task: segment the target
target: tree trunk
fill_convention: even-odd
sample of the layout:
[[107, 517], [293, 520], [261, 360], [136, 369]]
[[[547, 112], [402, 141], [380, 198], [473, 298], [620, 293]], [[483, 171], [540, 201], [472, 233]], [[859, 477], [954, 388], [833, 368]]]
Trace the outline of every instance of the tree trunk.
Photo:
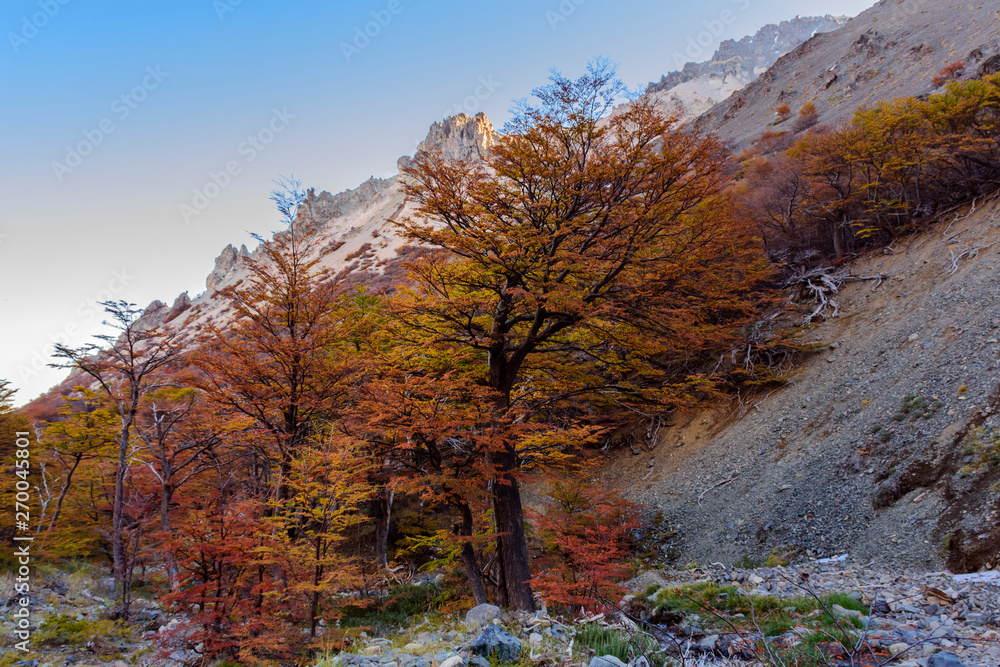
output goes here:
[[111, 537], [113, 557], [113, 577], [119, 589], [121, 604], [121, 618], [127, 622], [128, 618], [130, 597], [130, 582], [125, 580], [129, 572], [125, 561], [127, 547], [123, 544], [124, 532], [124, 486], [127, 470], [128, 448], [130, 441], [130, 429], [135, 417], [135, 407], [138, 403], [139, 396], [133, 395], [132, 405], [126, 415], [122, 407], [122, 427], [119, 438], [118, 447], [118, 457], [115, 478], [115, 485], [112, 518], [112, 530]]
[[503, 585], [506, 590], [507, 601], [511, 608], [520, 611], [535, 611], [535, 605], [532, 591], [529, 581], [531, 576], [525, 536], [523, 528], [523, 512], [517, 480], [512, 474], [516, 467], [516, 453], [509, 448], [505, 451], [494, 456], [498, 468], [497, 477], [493, 486], [493, 504], [498, 533], [497, 540], [497, 552], [500, 558]]
[[73, 474], [81, 462], [81, 458], [77, 457], [72, 466], [67, 473], [66, 479], [61, 489], [53, 515], [47, 528], [47, 533], [51, 533], [54, 529], [57, 521], [61, 513], [61, 509], [65, 498], [69, 490]]
[[372, 500], [372, 508], [376, 531], [375, 547], [376, 553], [375, 559], [377, 566], [388, 567], [387, 559], [391, 509], [394, 493], [383, 487]]
[[[169, 508], [174, 490], [173, 485], [166, 483], [161, 484], [160, 513], [160, 522], [161, 530], [166, 534], [170, 534], [171, 526]], [[176, 591], [179, 586], [179, 576], [178, 567], [175, 559], [169, 554], [167, 566], [169, 583], [171, 591]]]
[[[482, 576], [473, 545], [470, 540], [463, 540], [461, 550], [461, 555], [463, 563], [469, 582], [475, 605], [483, 604], [487, 602]], [[459, 531], [461, 536], [469, 538], [473, 537], [473, 518], [471, 510], [467, 504], [461, 503], [455, 505], [462, 517], [462, 521]]]
[[836, 259], [839, 260], [844, 257], [844, 253], [841, 229], [844, 223], [836, 223], [833, 228], [833, 240]]

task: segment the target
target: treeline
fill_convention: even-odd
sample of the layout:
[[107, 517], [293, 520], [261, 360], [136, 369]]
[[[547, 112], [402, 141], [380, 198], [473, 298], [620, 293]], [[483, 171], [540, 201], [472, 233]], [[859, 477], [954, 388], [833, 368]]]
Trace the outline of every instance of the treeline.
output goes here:
[[[289, 660], [340, 641], [344, 630], [333, 627], [347, 604], [364, 606], [364, 596], [393, 578], [393, 566], [431, 564], [460, 572], [471, 600], [531, 610], [540, 598], [550, 605], [591, 605], [615, 595], [615, 580], [625, 574], [628, 537], [639, 524], [636, 507], [584, 483], [595, 447], [630, 432], [655, 439], [660, 416], [742, 385], [776, 381], [791, 345], [772, 328], [780, 263], [828, 260], [911, 231], [946, 206], [995, 188], [999, 77], [956, 84], [926, 100], [900, 100], [860, 112], [851, 126], [834, 130], [814, 126], [808, 109], [796, 139], [772, 134], [737, 162], [713, 139], [682, 130], [641, 101], [609, 114], [624, 88], [601, 62], [576, 81], [557, 76], [535, 92], [537, 106], [522, 106], [484, 162], [463, 162], [423, 153], [403, 175], [419, 214], [396, 224], [422, 250], [407, 255], [408, 282], [377, 292], [359, 288], [349, 272], [321, 272], [310, 235], [293, 226], [304, 193], [291, 181], [272, 196], [288, 228], [265, 241], [245, 280], [219, 291], [228, 315], [203, 327], [195, 347], [182, 347], [172, 330], [146, 326], [128, 303], [106, 304], [119, 330], [84, 348], [58, 347], [59, 361], [87, 379], [41, 434], [44, 467], [33, 472], [40, 499], [37, 546], [54, 556], [106, 559], [115, 575], [120, 615], [127, 619], [135, 580], [154, 581], [166, 603], [191, 614], [184, 635], [209, 656], [225, 655], [255, 664]], [[520, 489], [527, 478], [552, 480], [547, 511], [525, 512]]]
[[813, 262], [828, 257], [841, 258], [863, 247], [886, 243], [919, 229], [943, 209], [997, 189], [1000, 180], [1000, 75], [947, 84], [945, 91], [922, 98], [901, 98], [858, 111], [851, 124], [841, 128], [814, 127], [806, 134], [768, 132], [752, 151], [743, 156], [737, 191], [742, 208], [754, 220], [772, 259], [779, 262]]

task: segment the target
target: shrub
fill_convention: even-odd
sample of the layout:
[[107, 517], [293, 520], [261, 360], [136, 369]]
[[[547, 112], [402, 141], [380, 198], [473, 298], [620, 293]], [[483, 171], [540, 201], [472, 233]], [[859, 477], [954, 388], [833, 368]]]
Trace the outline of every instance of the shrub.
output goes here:
[[616, 582], [626, 577], [630, 569], [625, 559], [629, 549], [631, 532], [639, 527], [638, 508], [611, 491], [589, 487], [580, 478], [567, 482], [556, 482], [548, 495], [551, 501], [547, 512], [530, 512], [531, 517], [542, 543], [541, 563], [532, 584], [548, 604], [600, 608], [605, 600], [618, 600], [625, 590]]
[[966, 67], [966, 62], [960, 60], [943, 67], [932, 79], [932, 83], [934, 87], [940, 87], [949, 81], [958, 78], [964, 71]]

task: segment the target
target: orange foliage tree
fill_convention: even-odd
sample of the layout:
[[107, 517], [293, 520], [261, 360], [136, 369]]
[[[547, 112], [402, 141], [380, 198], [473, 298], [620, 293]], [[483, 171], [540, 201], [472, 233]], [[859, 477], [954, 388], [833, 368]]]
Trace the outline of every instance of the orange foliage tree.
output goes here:
[[625, 500], [617, 493], [585, 482], [581, 477], [566, 481], [555, 481], [546, 495], [549, 501], [545, 510], [529, 512], [541, 543], [538, 575], [532, 580], [535, 588], [546, 602], [565, 607], [581, 606], [591, 609], [599, 609], [615, 603], [625, 592], [619, 583], [630, 572], [627, 560], [632, 532], [641, 526], [637, 506]]
[[850, 124], [838, 129], [818, 128], [775, 156], [746, 155], [741, 182], [737, 189], [738, 200], [765, 238], [770, 254], [777, 259], [815, 254], [840, 258], [867, 244], [886, 242], [911, 231], [937, 211], [1000, 187], [1000, 171], [995, 156], [1000, 148], [1000, 74], [981, 79], [948, 83], [946, 89], [925, 99], [901, 98], [859, 110]]
[[[407, 171], [407, 192], [419, 206], [419, 218], [399, 223], [409, 238], [449, 251], [449, 257], [432, 256], [411, 266], [417, 288], [398, 304], [410, 322], [435, 345], [478, 354], [479, 380], [493, 391], [495, 405], [507, 425], [546, 419], [573, 397], [603, 401], [672, 403], [689, 392], [711, 388], [710, 373], [698, 372], [698, 363], [727, 345], [754, 310], [753, 288], [769, 271], [747, 228], [722, 205], [720, 195], [726, 175], [725, 153], [714, 141], [680, 130], [642, 101], [604, 118], [624, 89], [607, 63], [597, 63], [577, 82], [555, 75], [550, 85], [534, 91], [540, 106], [523, 105], [482, 165], [446, 159], [436, 154], [422, 154]], [[484, 457], [489, 465], [503, 600], [519, 610], [534, 608], [519, 488], [524, 457], [514, 432], [497, 437]]]

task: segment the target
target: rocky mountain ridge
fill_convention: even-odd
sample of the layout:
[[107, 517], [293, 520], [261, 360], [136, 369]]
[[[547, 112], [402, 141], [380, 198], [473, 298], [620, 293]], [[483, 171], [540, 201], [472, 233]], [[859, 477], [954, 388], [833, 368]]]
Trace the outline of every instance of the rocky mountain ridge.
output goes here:
[[[399, 175], [384, 179], [372, 177], [357, 187], [334, 194], [309, 188], [294, 224], [296, 231], [308, 234], [317, 264], [316, 270], [338, 272], [348, 267], [378, 275], [386, 262], [396, 256], [405, 241], [396, 232], [390, 221], [413, 214], [414, 210], [405, 199]], [[262, 260], [259, 249], [250, 252], [245, 244], [238, 249], [230, 243], [220, 254], [206, 280], [206, 290], [192, 299], [186, 292], [178, 296], [171, 306], [157, 300], [147, 306], [141, 321], [143, 326], [165, 325], [180, 334], [181, 340], [190, 340], [198, 328], [210, 322], [223, 323], [229, 313], [224, 303], [214, 296], [218, 291], [247, 277], [246, 259]], [[438, 152], [445, 156], [462, 159], [476, 159], [496, 141], [497, 135], [488, 119], [481, 113], [471, 118], [463, 113], [432, 124], [426, 137], [418, 144], [416, 153]], [[397, 162], [401, 170], [411, 163], [411, 156], [401, 156]]]
[[[649, 83], [645, 94], [655, 100], [660, 107], [683, 122], [688, 122], [734, 94], [766, 71], [775, 61], [819, 32], [835, 30], [847, 22], [847, 18], [828, 15], [821, 17], [799, 17], [776, 24], [768, 24], [752, 36], [723, 41], [710, 60], [699, 62], [688, 62], [679, 70], [663, 75], [659, 81]], [[701, 47], [693, 40], [689, 45], [689, 50], [699, 51]]]
[[688, 62], [680, 69], [661, 76], [659, 81], [648, 84], [646, 93], [665, 92], [676, 86], [696, 78], [712, 75], [723, 77], [734, 76], [744, 80], [752, 80], [767, 70], [778, 59], [818, 33], [835, 30], [847, 22], [848, 17], [827, 15], [820, 17], [796, 17], [788, 21], [766, 25], [751, 36], [746, 36], [739, 40], [731, 39], [723, 41], [710, 59], [702, 62]]

